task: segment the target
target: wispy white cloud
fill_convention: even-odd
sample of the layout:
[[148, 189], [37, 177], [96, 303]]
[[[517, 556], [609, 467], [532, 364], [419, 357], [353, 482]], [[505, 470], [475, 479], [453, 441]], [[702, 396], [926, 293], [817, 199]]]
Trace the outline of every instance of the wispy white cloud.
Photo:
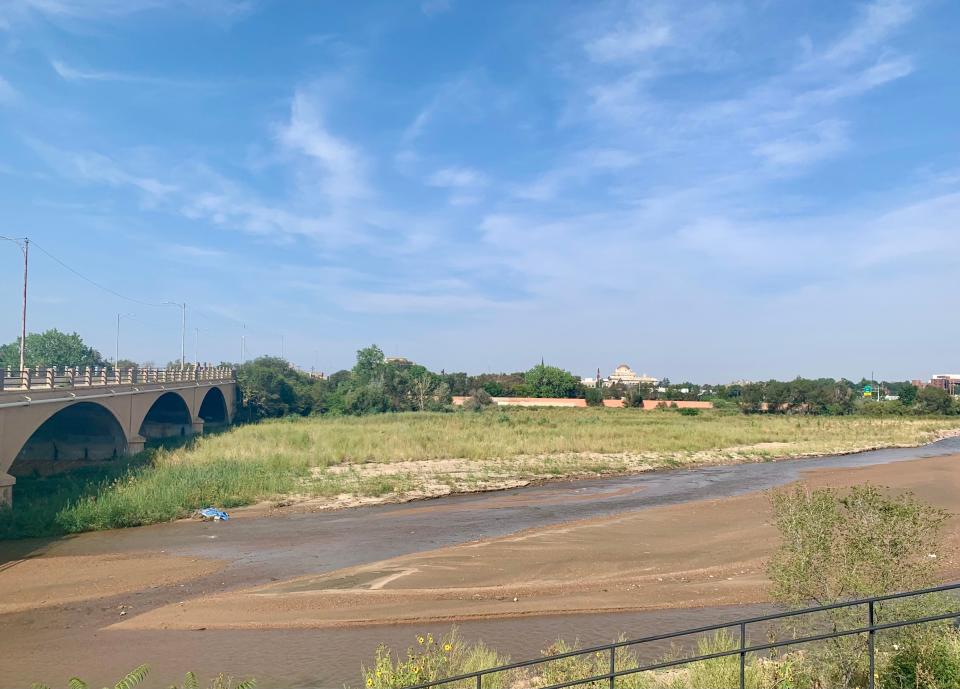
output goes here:
[[115, 19], [144, 12], [165, 9], [184, 11], [221, 19], [232, 20], [248, 14], [255, 6], [254, 0], [206, 0], [202, 2], [192, 2], [188, 0], [5, 0], [0, 6], [0, 27], [10, 27], [19, 22], [38, 16], [67, 26], [78, 21], [90, 21]]
[[346, 141], [332, 134], [325, 125], [319, 105], [313, 97], [303, 91], [298, 91], [293, 98], [289, 120], [278, 127], [278, 137], [283, 146], [295, 153], [305, 156], [315, 163], [321, 177], [321, 188], [334, 203], [367, 196], [370, 191], [365, 179], [365, 161], [359, 151]]
[[430, 17], [448, 12], [452, 9], [452, 0], [422, 0], [420, 6], [421, 10], [426, 16]]
[[17, 92], [9, 82], [0, 75], [0, 105], [8, 104], [14, 102], [17, 97]]
[[847, 134], [848, 123], [836, 120], [825, 120], [815, 124], [805, 131], [795, 132], [782, 138], [763, 141], [754, 148], [754, 153], [777, 168], [800, 168], [833, 156], [847, 148], [849, 141]]
[[860, 7], [860, 16], [849, 31], [831, 44], [818, 59], [823, 62], [847, 65], [865, 56], [913, 18], [915, 11], [915, 3], [910, 0], [875, 0]]
[[585, 49], [588, 55], [597, 62], [617, 62], [635, 59], [647, 52], [668, 45], [673, 38], [673, 31], [670, 24], [648, 12], [644, 16], [621, 22], [610, 31], [587, 42]]
[[439, 169], [427, 178], [428, 185], [447, 189], [451, 191], [450, 202], [455, 205], [466, 205], [478, 202], [481, 198], [480, 193], [489, 183], [487, 176], [474, 168], [463, 166], [454, 166]]

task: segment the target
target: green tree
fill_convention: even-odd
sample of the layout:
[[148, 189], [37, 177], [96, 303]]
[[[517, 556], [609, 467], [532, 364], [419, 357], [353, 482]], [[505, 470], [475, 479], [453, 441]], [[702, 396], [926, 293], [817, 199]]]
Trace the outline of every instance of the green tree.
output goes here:
[[375, 344], [357, 351], [356, 365], [352, 369], [354, 382], [359, 385], [364, 385], [372, 382], [383, 383], [387, 368], [383, 351]]
[[[873, 486], [861, 485], [844, 492], [831, 489], [810, 489], [803, 486], [775, 493], [772, 499], [776, 525], [781, 535], [780, 544], [767, 568], [772, 582], [771, 594], [777, 602], [795, 608], [832, 603], [918, 588], [931, 583], [943, 544], [942, 531], [948, 516], [946, 512], [919, 501], [910, 494], [891, 496]], [[861, 640], [854, 637], [831, 639], [824, 647], [821, 665], [831, 668], [835, 675], [826, 686], [863, 686], [865, 669]], [[832, 625], [836, 629], [850, 628], [862, 623], [862, 610], [839, 609], [827, 613]], [[887, 604], [882, 610], [896, 614], [896, 605]], [[798, 625], [810, 624], [799, 619]], [[918, 605], [915, 601], [904, 605]]]
[[[26, 338], [25, 363], [27, 367], [62, 367], [105, 366], [106, 362], [98, 351], [87, 345], [77, 333], [64, 333], [54, 328], [41, 333], [29, 333]], [[0, 346], [0, 366], [15, 368], [19, 367], [19, 338], [13, 342]]]
[[246, 420], [293, 415], [304, 415], [313, 411], [314, 401], [313, 388], [315, 381], [307, 375], [293, 369], [287, 361], [277, 357], [261, 357], [241, 365], [237, 371], [237, 382], [241, 393], [240, 404], [240, 417]]
[[603, 394], [602, 390], [596, 387], [587, 387], [585, 390], [585, 397], [586, 401], [589, 406], [603, 406]]
[[901, 385], [898, 391], [900, 402], [906, 406], [910, 406], [913, 405], [917, 398], [918, 392], [918, 388], [911, 383], [906, 383]]
[[626, 389], [623, 399], [625, 407], [636, 408], [643, 408], [644, 398], [644, 391], [637, 387], [631, 386]]
[[953, 410], [952, 398], [947, 391], [939, 387], [933, 386], [926, 386], [918, 391], [916, 399], [922, 412], [933, 414], [950, 414]]
[[527, 394], [532, 397], [551, 398], [573, 398], [582, 395], [582, 387], [579, 379], [563, 369], [551, 366], [540, 364], [527, 371], [524, 376], [524, 388]]

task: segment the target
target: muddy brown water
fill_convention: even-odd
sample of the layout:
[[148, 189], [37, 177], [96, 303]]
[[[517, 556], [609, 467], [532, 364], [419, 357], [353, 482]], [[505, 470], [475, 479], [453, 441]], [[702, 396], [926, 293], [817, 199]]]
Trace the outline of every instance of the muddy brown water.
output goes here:
[[[222, 670], [257, 677], [260, 687], [339, 687], [359, 684], [360, 663], [371, 661], [378, 643], [405, 649], [419, 632], [444, 633], [450, 625], [384, 625], [339, 629], [279, 630], [156, 631], [106, 630], [122, 604], [135, 613], [183, 600], [422, 551], [541, 526], [659, 506], [737, 495], [791, 483], [805, 470], [867, 466], [909, 459], [960, 453], [960, 440], [954, 437], [919, 448], [881, 450], [857, 454], [660, 472], [592, 480], [562, 481], [504, 492], [450, 496], [429, 501], [318, 513], [282, 513], [265, 517], [232, 520], [223, 524], [184, 522], [88, 534], [65, 539], [0, 543], [0, 577], [4, 562], [51, 552], [61, 555], [88, 555], [151, 551], [181, 556], [223, 559], [231, 564], [223, 571], [181, 584], [31, 611], [0, 615], [0, 683], [4, 686], [27, 686], [33, 681], [63, 684], [68, 676], [81, 675], [95, 684], [106, 684], [142, 661], [154, 667], [148, 686], [168, 686], [175, 674], [191, 668], [205, 675]], [[622, 633], [637, 637], [754, 615], [769, 608], [761, 606], [548, 616], [463, 622], [459, 627], [467, 639], [481, 639], [515, 659], [535, 656], [559, 636], [589, 644], [610, 641]]]

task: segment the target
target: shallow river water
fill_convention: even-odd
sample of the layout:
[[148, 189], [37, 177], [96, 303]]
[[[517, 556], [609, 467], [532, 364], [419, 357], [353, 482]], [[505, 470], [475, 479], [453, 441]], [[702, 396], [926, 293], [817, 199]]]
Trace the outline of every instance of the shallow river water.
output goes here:
[[[148, 686], [165, 686], [176, 679], [169, 671], [194, 669], [207, 674], [223, 669], [239, 675], [256, 675], [260, 687], [339, 687], [359, 684], [360, 663], [370, 661], [379, 642], [405, 649], [419, 632], [444, 633], [449, 625], [383, 625], [342, 629], [213, 631], [107, 631], [102, 628], [114, 621], [118, 602], [132, 603], [136, 612], [192, 597], [310, 574], [562, 522], [691, 501], [727, 497], [794, 482], [804, 470], [866, 466], [908, 459], [960, 453], [960, 437], [917, 448], [882, 450], [849, 455], [667, 471], [592, 480], [562, 481], [502, 492], [451, 496], [428, 501], [308, 514], [291, 513], [212, 524], [185, 522], [90, 534], [51, 543], [34, 541], [2, 544], [0, 562], [41, 552], [55, 546], [57, 554], [87, 554], [144, 551], [222, 559], [231, 563], [225, 571], [172, 590], [168, 588], [63, 607], [0, 616], [0, 638], [6, 650], [0, 656], [0, 679], [20, 687], [36, 680], [61, 682], [68, 672], [100, 684], [146, 660], [157, 670]], [[764, 606], [547, 616], [465, 622], [459, 625], [464, 638], [482, 640], [516, 659], [534, 656], [558, 637], [590, 644], [611, 641], [622, 632], [632, 638], [759, 614]]]

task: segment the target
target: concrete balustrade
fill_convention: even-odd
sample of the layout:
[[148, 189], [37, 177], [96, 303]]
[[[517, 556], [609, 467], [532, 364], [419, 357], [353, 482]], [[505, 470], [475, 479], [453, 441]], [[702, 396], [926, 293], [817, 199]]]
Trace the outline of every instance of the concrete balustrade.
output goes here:
[[229, 367], [189, 366], [185, 368], [162, 369], [148, 368], [81, 367], [57, 368], [0, 369], [0, 392], [21, 392], [25, 390], [41, 390], [110, 387], [153, 383], [221, 381], [235, 381], [235, 371]]
[[[229, 423], [233, 417], [237, 391], [235, 371], [228, 367], [193, 366], [181, 369], [140, 368], [119, 370], [106, 367], [15, 369], [0, 369], [0, 506], [11, 503], [15, 481], [10, 469], [22, 450], [29, 469], [45, 468], [44, 458], [39, 456], [55, 441], [63, 448], [71, 447], [69, 437], [46, 437], [53, 429], [34, 436], [50, 420], [71, 418], [74, 425], [91, 433], [95, 424], [112, 428], [113, 443], [107, 458], [142, 451], [146, 438], [202, 433], [207, 419], [212, 423]], [[90, 460], [101, 460], [101, 442], [97, 436], [88, 440]], [[171, 420], [170, 403], [174, 400], [180, 416]], [[74, 460], [60, 452], [59, 464]], [[212, 410], [223, 409], [220, 414], [204, 411], [207, 402]], [[50, 463], [57, 464], [55, 453]], [[85, 450], [80, 457], [88, 459]]]

